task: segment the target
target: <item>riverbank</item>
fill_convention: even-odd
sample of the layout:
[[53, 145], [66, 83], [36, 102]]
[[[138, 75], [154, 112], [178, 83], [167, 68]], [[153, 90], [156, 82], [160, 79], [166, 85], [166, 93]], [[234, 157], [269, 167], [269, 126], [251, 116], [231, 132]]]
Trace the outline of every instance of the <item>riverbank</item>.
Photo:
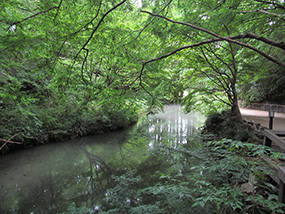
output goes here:
[[[51, 119], [46, 115], [37, 115], [35, 123], [39, 123], [41, 125], [36, 127], [22, 126], [22, 123], [18, 123], [17, 126], [13, 127], [16, 133], [13, 138], [4, 140], [2, 136], [0, 147], [1, 148], [0, 155], [16, 150], [28, 148], [45, 144], [55, 143], [78, 138], [85, 136], [108, 132], [125, 128], [137, 122], [138, 118], [138, 113], [134, 111], [115, 112], [113, 111], [105, 111], [101, 113], [92, 114], [92, 111], [85, 114], [77, 114], [79, 115], [72, 114], [66, 115], [63, 119], [63, 117], [54, 116], [55, 119], [51, 126], [47, 121]], [[4, 135], [3, 131], [1, 134]]]
[[[167, 155], [162, 146], [174, 149], [187, 143], [189, 136], [193, 135], [204, 122], [204, 118], [190, 114], [179, 114], [181, 107], [172, 105], [165, 108], [165, 113], [160, 113], [155, 116], [151, 114], [147, 119], [143, 119], [136, 125], [125, 129], [85, 137], [55, 144], [50, 144], [20, 151], [13, 152], [0, 158], [0, 213], [60, 213], [64, 211], [74, 202], [77, 206], [86, 206], [92, 208], [98, 207], [102, 210], [104, 205], [109, 209], [113, 208], [111, 203], [104, 204], [107, 194], [107, 190], [112, 188], [118, 183], [114, 176], [118, 177], [125, 173], [129, 173], [137, 170], [142, 179], [138, 180], [130, 176], [138, 176], [134, 172], [126, 177], [126, 187], [118, 197], [125, 195], [132, 196], [137, 194], [139, 188], [155, 185], [161, 174], [172, 170], [176, 170], [176, 166], [172, 166], [172, 161], [179, 161], [173, 157], [178, 153], [174, 151]], [[132, 213], [116, 211], [111, 213]], [[114, 199], [116, 194], [109, 194]], [[72, 213], [86, 213], [77, 211]], [[179, 163], [177, 171], [181, 168]]]

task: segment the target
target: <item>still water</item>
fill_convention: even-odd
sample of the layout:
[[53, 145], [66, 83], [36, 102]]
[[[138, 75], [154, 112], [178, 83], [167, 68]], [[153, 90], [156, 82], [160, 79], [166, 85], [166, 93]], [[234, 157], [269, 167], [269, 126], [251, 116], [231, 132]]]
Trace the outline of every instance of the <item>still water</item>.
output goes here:
[[[114, 132], [95, 135], [59, 143], [47, 145], [16, 152], [0, 157], [0, 213], [59, 213], [64, 211], [69, 207], [71, 203], [75, 202], [76, 206], [85, 206], [95, 210], [100, 208], [103, 199], [107, 195], [106, 191], [112, 184], [114, 175], [120, 175], [130, 169], [138, 171], [143, 175], [155, 173], [158, 171], [163, 172], [163, 165], [153, 161], [150, 156], [151, 151], [158, 145], [167, 145], [175, 148], [179, 145], [186, 144], [190, 136], [196, 133], [198, 129], [204, 122], [204, 117], [198, 114], [182, 114], [180, 106], [172, 105], [165, 107], [164, 113], [153, 115], [140, 121], [135, 125], [127, 129]], [[170, 155], [169, 158], [165, 157], [164, 162], [172, 161]]]

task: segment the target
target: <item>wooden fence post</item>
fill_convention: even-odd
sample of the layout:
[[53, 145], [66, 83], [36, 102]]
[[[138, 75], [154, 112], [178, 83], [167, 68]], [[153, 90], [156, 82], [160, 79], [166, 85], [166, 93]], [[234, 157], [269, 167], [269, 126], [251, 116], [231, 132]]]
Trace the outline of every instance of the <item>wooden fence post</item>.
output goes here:
[[279, 183], [279, 202], [284, 203], [285, 203], [285, 167], [279, 167], [278, 171]]

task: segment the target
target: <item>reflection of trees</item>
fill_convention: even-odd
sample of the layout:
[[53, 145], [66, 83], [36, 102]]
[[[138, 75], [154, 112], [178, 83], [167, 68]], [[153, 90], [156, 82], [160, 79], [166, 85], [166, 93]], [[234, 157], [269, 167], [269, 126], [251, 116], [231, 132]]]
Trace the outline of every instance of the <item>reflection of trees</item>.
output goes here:
[[139, 163], [146, 157], [147, 153], [146, 151], [148, 147], [147, 144], [146, 139], [142, 137], [135, 137], [134, 139], [130, 138], [126, 143], [122, 144], [121, 143], [117, 146], [119, 146], [119, 152], [117, 157], [115, 158], [119, 161], [120, 159], [120, 164], [119, 168], [126, 170], [126, 168], [132, 168], [130, 169], [136, 168]]
[[86, 156], [89, 161], [90, 165], [91, 173], [93, 176], [93, 172], [92, 168], [93, 169], [92, 165], [96, 166], [95, 167], [95, 172], [97, 176], [99, 175], [98, 173], [101, 168], [103, 172], [106, 172], [106, 170], [110, 170], [110, 169], [107, 165], [105, 161], [99, 156], [94, 154], [92, 154], [89, 152], [87, 150], [86, 146], [82, 146], [82, 150], [85, 154]]
[[[69, 144], [61, 150], [52, 150], [43, 160], [36, 164], [37, 158], [26, 169], [28, 172], [26, 181], [22, 183], [23, 178], [18, 178], [16, 183], [21, 189], [11, 196], [18, 207], [19, 213], [58, 213], [65, 209], [73, 202], [78, 206], [83, 206], [94, 207], [100, 205], [108, 189], [112, 188], [117, 183], [113, 180], [112, 175], [120, 176], [125, 173], [128, 169], [136, 169], [141, 175], [144, 184], [151, 182], [150, 178], [154, 179], [153, 182], [159, 177], [159, 172], [167, 172], [175, 163], [181, 171], [185, 171], [189, 165], [188, 159], [171, 150], [167, 151], [162, 145], [166, 145], [171, 148], [183, 143], [187, 136], [191, 135], [196, 132], [195, 125], [197, 118], [188, 119], [178, 115], [174, 115], [172, 122], [166, 119], [155, 117], [149, 117], [147, 121], [143, 122], [129, 130], [115, 133], [109, 133], [99, 136], [99, 138], [83, 138], [77, 141], [73, 144]], [[158, 172], [158, 177], [152, 176]], [[31, 186], [25, 186], [27, 182]], [[154, 146], [150, 146], [150, 141]], [[29, 174], [34, 174], [29, 178]]]
[[110, 181], [110, 175], [112, 174], [112, 170], [110, 168], [106, 163], [100, 156], [93, 154], [88, 151], [87, 150], [86, 146], [82, 146], [82, 150], [86, 156], [89, 162], [90, 172], [90, 179], [88, 183], [90, 183], [91, 195], [96, 192], [96, 194], [101, 193], [101, 194], [105, 192], [106, 188]]
[[[89, 164], [88, 169], [88, 174], [85, 175], [88, 179], [86, 190], [88, 193], [88, 197], [85, 201], [88, 207], [93, 207], [98, 206], [103, 203], [107, 189], [113, 188], [116, 183], [114, 180], [113, 176], [120, 176], [125, 173], [130, 169], [137, 168], [142, 161], [147, 158], [148, 143], [146, 143], [146, 137], [137, 136], [136, 128], [126, 134], [117, 136], [117, 139], [112, 138], [115, 142], [112, 149], [116, 151], [113, 156], [109, 158], [105, 161], [100, 154], [102, 152], [110, 152], [106, 151], [90, 147], [86, 145], [82, 144], [80, 147], [87, 159]], [[75, 202], [78, 198], [74, 198]]]
[[[82, 204], [92, 205], [90, 207], [104, 197], [102, 195], [106, 191], [108, 183], [110, 179], [111, 170], [103, 160], [97, 155], [95, 155], [87, 151], [86, 146], [78, 145], [71, 150], [67, 149], [62, 152], [56, 152], [52, 154], [52, 158], [48, 158], [48, 162], [43, 162], [40, 169], [36, 167], [34, 162], [29, 168], [25, 169], [29, 172], [25, 178], [18, 179], [14, 186], [18, 186], [17, 192], [13, 193], [13, 201], [17, 200], [16, 206], [17, 213], [58, 213], [64, 211], [72, 202], [76, 202], [79, 206]], [[31, 177], [27, 177], [32, 173], [34, 174]], [[11, 210], [7, 213], [13, 213]], [[80, 150], [84, 151], [81, 154]]]
[[182, 143], [183, 144], [187, 143], [187, 139], [189, 136], [193, 136], [196, 132], [197, 130], [195, 125], [198, 121], [197, 117], [192, 117], [180, 115], [180, 112], [177, 111], [174, 120], [166, 120], [155, 117], [153, 117], [149, 118], [150, 125], [148, 129], [150, 138], [150, 141], [155, 143], [159, 143], [163, 140], [167, 140], [172, 146], [177, 147], [177, 145]]
[[64, 198], [62, 196], [63, 189], [67, 187], [61, 184], [61, 182], [57, 182], [58, 178], [53, 175], [53, 167], [50, 162], [48, 165], [48, 171], [45, 178], [43, 179], [38, 178], [39, 180], [34, 181], [33, 186], [34, 188], [30, 187], [31, 189], [30, 196], [27, 201], [27, 193], [23, 191], [19, 191], [18, 195], [19, 194], [23, 194], [23, 196], [20, 196], [21, 199], [18, 204], [19, 206], [17, 210], [18, 213], [56, 213], [60, 211], [60, 209], [63, 205]]

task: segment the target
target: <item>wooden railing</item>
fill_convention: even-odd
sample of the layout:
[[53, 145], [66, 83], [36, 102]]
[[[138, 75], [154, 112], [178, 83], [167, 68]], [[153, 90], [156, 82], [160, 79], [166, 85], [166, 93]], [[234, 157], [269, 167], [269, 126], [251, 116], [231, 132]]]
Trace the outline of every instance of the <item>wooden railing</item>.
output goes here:
[[[271, 147], [272, 142], [278, 146], [283, 150], [285, 151], [285, 140], [281, 138], [284, 137], [285, 137], [285, 131], [273, 130], [266, 129], [263, 131], [264, 137], [264, 145], [267, 146]], [[278, 176], [277, 181], [279, 184], [279, 200], [281, 203], [285, 203], [285, 166], [278, 166], [277, 170], [278, 172]], [[275, 176], [276, 175], [272, 175], [273, 180]]]

